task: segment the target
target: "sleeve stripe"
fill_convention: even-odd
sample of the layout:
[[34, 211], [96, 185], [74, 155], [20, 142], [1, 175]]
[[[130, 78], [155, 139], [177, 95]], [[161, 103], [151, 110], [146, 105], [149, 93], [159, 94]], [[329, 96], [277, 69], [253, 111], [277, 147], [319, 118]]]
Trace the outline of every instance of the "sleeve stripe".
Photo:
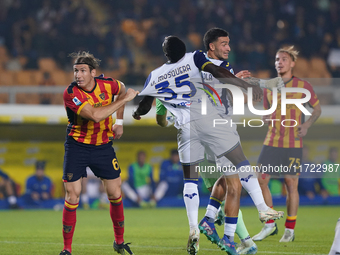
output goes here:
[[85, 102], [81, 105], [77, 111], [77, 115], [80, 115], [80, 113], [83, 108], [86, 104], [88, 104], [87, 100], [86, 102]]
[[314, 107], [318, 104], [319, 104], [319, 100], [318, 100], [311, 106]]
[[214, 64], [213, 63], [209, 61], [207, 62], [206, 62], [202, 65], [201, 70], [203, 71], [206, 65], [210, 64]]

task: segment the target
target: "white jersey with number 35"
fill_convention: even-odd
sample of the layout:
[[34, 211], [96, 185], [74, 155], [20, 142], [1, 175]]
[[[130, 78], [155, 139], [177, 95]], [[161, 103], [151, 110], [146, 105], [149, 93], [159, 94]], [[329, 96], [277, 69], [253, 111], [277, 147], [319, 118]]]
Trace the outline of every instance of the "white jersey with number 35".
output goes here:
[[[145, 84], [140, 96], [152, 96], [161, 100], [164, 105], [176, 118], [176, 128], [190, 121], [204, 117], [206, 116], [201, 114], [202, 110], [202, 97], [206, 95], [201, 74], [201, 72], [207, 64], [211, 64], [211, 61], [207, 59], [202, 51], [197, 51], [192, 53], [186, 53], [184, 57], [175, 63], [167, 63], [151, 72]], [[209, 100], [207, 100], [207, 113], [210, 115], [217, 114], [217, 110], [213, 106]]]

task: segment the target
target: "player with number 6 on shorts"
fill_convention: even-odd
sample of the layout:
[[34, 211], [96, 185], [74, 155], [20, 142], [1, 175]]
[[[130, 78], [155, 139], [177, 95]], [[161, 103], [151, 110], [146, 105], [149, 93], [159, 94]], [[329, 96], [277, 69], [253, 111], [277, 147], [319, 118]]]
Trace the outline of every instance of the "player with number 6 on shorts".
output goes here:
[[[90, 167], [94, 174], [101, 179], [110, 202], [110, 214], [113, 224], [115, 239], [113, 245], [114, 250], [121, 255], [126, 253], [133, 254], [128, 244], [124, 243], [124, 217], [123, 204], [121, 194], [121, 172], [115, 152], [112, 146], [112, 140], [121, 138], [123, 131], [123, 116], [125, 103], [131, 100], [139, 93], [131, 88], [126, 91], [123, 83], [115, 79], [103, 77], [103, 75], [96, 77], [96, 69], [98, 68], [100, 60], [96, 59], [93, 55], [87, 52], [72, 53], [71, 55], [75, 60], [73, 67], [75, 81], [70, 84], [65, 90], [63, 96], [68, 119], [67, 133], [65, 145], [65, 151], [63, 171], [63, 178], [65, 190], [65, 201], [63, 211], [63, 232], [64, 248], [59, 255], [71, 255], [72, 249], [71, 245], [76, 223], [76, 212], [79, 202], [79, 197], [81, 193], [82, 183], [82, 178], [87, 177], [86, 168]], [[116, 123], [113, 125], [112, 114], [116, 111]]]

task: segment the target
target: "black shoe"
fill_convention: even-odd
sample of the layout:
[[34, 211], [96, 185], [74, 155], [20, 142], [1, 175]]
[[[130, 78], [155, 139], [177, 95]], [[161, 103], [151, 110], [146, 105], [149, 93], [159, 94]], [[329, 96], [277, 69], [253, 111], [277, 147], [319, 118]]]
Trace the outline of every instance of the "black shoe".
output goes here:
[[61, 251], [59, 255], [72, 255], [69, 251], [65, 250]]
[[118, 245], [114, 240], [113, 246], [114, 250], [115, 251], [120, 254], [123, 254], [124, 255], [126, 250], [128, 253], [128, 254], [132, 255], [133, 253], [128, 245], [131, 243], [127, 243], [125, 244], [123, 243]]

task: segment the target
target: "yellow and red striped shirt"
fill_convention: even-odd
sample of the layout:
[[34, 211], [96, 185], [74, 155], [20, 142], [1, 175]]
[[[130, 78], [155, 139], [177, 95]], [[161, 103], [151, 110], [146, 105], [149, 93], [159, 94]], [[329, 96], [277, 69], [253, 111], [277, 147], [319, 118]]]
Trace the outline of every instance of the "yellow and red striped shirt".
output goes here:
[[89, 104], [94, 107], [100, 107], [113, 103], [115, 95], [119, 94], [121, 86], [119, 81], [109, 78], [105, 78], [95, 77], [95, 87], [90, 91], [86, 91], [79, 87], [75, 81], [69, 87], [65, 89], [63, 96], [64, 98], [64, 105], [66, 109], [68, 120], [67, 135], [73, 137], [76, 141], [87, 144], [100, 145], [108, 143], [113, 137], [112, 127], [113, 123], [111, 116], [97, 123], [93, 121], [83, 118], [79, 115], [81, 111], [86, 104]]
[[[270, 121], [268, 131], [266, 137], [264, 141], [264, 145], [275, 147], [288, 148], [303, 148], [302, 138], [297, 137], [298, 129], [298, 125], [301, 125], [304, 121], [304, 115], [299, 108], [298, 108], [293, 104], [287, 104], [286, 109], [286, 115], [281, 115], [281, 93], [278, 93], [278, 101], [277, 109], [271, 114], [270, 119], [277, 119], [274, 121]], [[309, 90], [311, 94], [311, 98], [308, 103], [313, 107], [320, 103], [310, 83], [293, 76], [289, 81], [285, 83], [285, 87], [290, 88], [288, 87], [303, 88]], [[272, 91], [264, 88], [264, 97], [263, 101], [265, 110], [271, 107], [273, 99]], [[300, 98], [300, 99], [305, 97], [304, 93], [289, 92], [285, 94], [287, 99]], [[284, 126], [280, 123], [284, 120]], [[298, 123], [295, 126], [295, 120]], [[289, 126], [291, 127], [284, 127]]]

